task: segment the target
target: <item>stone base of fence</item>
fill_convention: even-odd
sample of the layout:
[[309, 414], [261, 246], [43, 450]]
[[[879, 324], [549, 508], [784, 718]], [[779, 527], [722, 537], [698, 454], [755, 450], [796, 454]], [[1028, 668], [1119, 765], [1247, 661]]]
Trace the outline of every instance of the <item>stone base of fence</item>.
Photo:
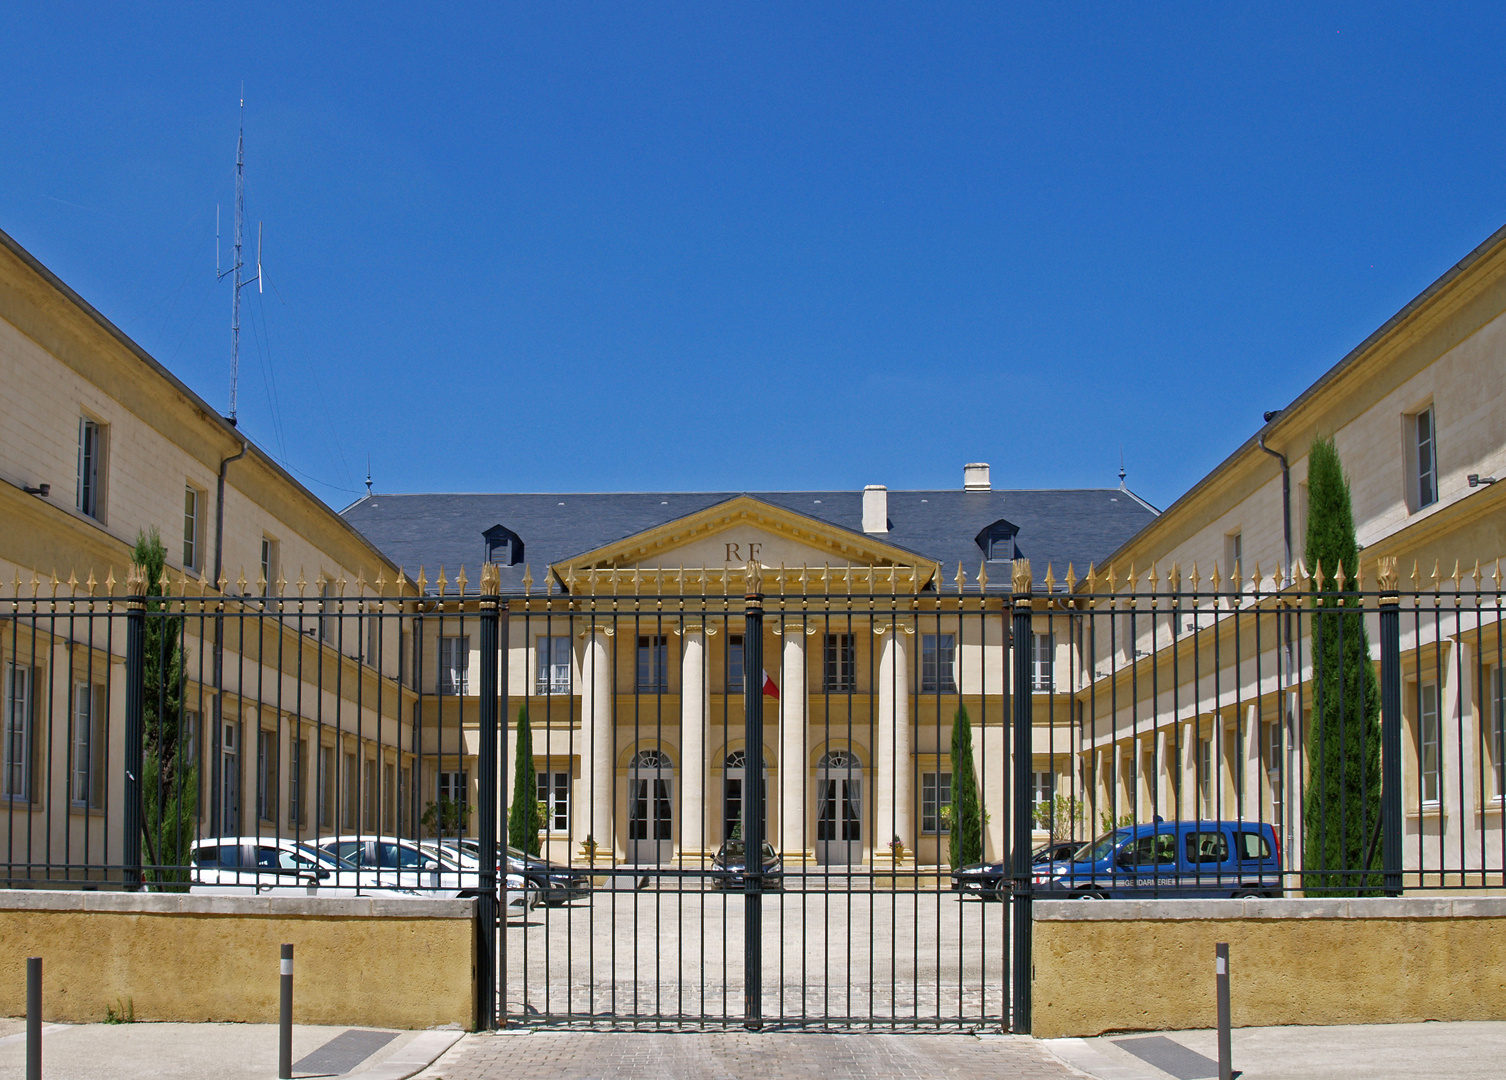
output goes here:
[[1506, 1015], [1506, 897], [1477, 896], [1436, 898], [1290, 899], [1123, 901], [1035, 900], [1032, 1034], [1041, 1038], [1094, 1036], [1105, 1032], [1205, 1028], [1216, 1025], [1215, 943], [1229, 942], [1232, 1021], [1235, 1026], [1312, 1025], [1503, 1019]]
[[294, 1015], [296, 1023], [413, 1028], [474, 1024], [475, 903], [470, 900], [200, 896], [196, 895], [0, 889], [0, 1015], [22, 1015], [25, 1010], [25, 957], [44, 958], [43, 1016], [51, 1022], [104, 1021], [108, 1010], [132, 1012], [137, 1020], [276, 1023], [279, 1009], [279, 944], [294, 943], [296, 960]]

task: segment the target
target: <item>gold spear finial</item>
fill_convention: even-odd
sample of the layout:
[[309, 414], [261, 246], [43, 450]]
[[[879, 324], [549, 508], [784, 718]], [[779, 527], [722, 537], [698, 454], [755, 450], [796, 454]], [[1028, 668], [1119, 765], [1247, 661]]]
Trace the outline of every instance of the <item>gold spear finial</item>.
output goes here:
[[1201, 579], [1197, 563], [1195, 560], [1187, 578], [1188, 584], [1192, 593], [1197, 593]]
[[960, 561], [959, 560], [956, 574], [954, 581], [960, 594], [964, 591], [966, 580], [966, 576]]
[[93, 596], [97, 587], [97, 582], [94, 570], [91, 566], [88, 578], [85, 583], [89, 596]]
[[236, 590], [238, 594], [243, 596], [247, 594], [247, 587], [248, 583], [245, 577], [243, 567], [239, 569], [236, 585]]
[[457, 575], [456, 582], [457, 594], [464, 596], [468, 582], [463, 563]]
[[1043, 584], [1048, 595], [1053, 594], [1056, 590], [1057, 581], [1054, 576], [1054, 570], [1051, 562], [1048, 559], [1048, 564], [1047, 571], [1043, 580]]
[[986, 558], [980, 561], [980, 568], [977, 580], [980, 593], [986, 593], [987, 585], [989, 580], [986, 569], [987, 562]]
[[522, 583], [525, 592], [525, 596], [531, 596], [531, 590], [534, 583], [534, 579], [531, 572], [531, 568], [529, 564], [525, 562], [525, 569], [522, 578]]
[[428, 581], [425, 567], [421, 564], [419, 573], [415, 581], [416, 587], [420, 595], [427, 595], [428, 591]]
[[1348, 579], [1346, 575], [1342, 557], [1338, 562], [1334, 578], [1335, 586], [1335, 590], [1341, 593], [1345, 591]]
[[1078, 580], [1076, 576], [1073, 563], [1069, 560], [1065, 581], [1066, 589], [1069, 593], [1074, 592]]
[[438, 576], [435, 583], [438, 597], [445, 597], [448, 584], [446, 570], [443, 563], [439, 569]]
[[1214, 566], [1209, 578], [1210, 591], [1216, 594], [1220, 591], [1220, 587], [1223, 581], [1217, 562], [1215, 562]]

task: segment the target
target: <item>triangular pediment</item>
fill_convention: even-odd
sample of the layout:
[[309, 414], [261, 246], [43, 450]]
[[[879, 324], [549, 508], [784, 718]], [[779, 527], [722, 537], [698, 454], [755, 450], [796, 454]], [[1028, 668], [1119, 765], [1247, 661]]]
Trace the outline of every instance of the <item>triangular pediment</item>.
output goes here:
[[904, 591], [925, 587], [939, 569], [935, 562], [870, 534], [854, 532], [744, 494], [552, 565], [553, 575], [572, 592], [594, 591], [587, 583], [620, 581], [626, 575], [638, 582], [687, 579], [687, 587], [700, 582], [705, 591], [717, 591], [745, 582], [750, 562], [760, 568], [765, 579], [782, 572], [793, 580], [803, 572], [809, 591], [825, 591], [819, 584], [847, 578], [872, 579], [876, 587], [891, 580]]

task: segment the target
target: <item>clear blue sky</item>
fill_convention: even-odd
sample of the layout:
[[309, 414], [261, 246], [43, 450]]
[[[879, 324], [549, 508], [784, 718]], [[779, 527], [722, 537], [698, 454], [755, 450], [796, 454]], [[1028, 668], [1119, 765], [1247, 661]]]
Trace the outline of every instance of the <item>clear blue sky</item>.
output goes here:
[[1502, 5], [1401, 6], [799, 4], [491, 4], [416, 14], [417, 4], [20, 5], [7, 9], [0, 91], [0, 225], [219, 409], [227, 405], [230, 290], [214, 278], [216, 202], [228, 240], [239, 85], [245, 81], [249, 221], [265, 221], [267, 292], [247, 292], [239, 411], [243, 428], [337, 508], [357, 497], [369, 455], [379, 492], [958, 487], [964, 461], [990, 461], [996, 487], [1112, 486], [1122, 448], [1134, 490], [1164, 507], [1428, 283], [1506, 220]]

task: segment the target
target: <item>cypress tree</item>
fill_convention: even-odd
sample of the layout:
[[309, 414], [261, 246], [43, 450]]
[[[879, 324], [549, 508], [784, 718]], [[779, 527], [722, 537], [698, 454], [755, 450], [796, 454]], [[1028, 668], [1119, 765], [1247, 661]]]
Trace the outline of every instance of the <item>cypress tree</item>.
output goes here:
[[164, 599], [166, 549], [155, 527], [148, 533], [139, 533], [131, 557], [145, 575], [146, 615], [143, 639], [143, 740], [142, 811], [143, 841], [150, 864], [149, 879], [157, 883], [186, 882], [189, 848], [195, 838], [198, 815], [198, 763], [188, 759], [182, 711], [183, 659], [182, 647], [183, 619], [169, 613]]
[[970, 721], [965, 705], [955, 712], [951, 742], [952, 785], [951, 790], [951, 822], [949, 854], [951, 865], [955, 868], [980, 862], [982, 857], [982, 818], [974, 760]]
[[516, 728], [516, 744], [514, 798], [509, 816], [508, 842], [510, 846], [537, 856], [540, 850], [540, 820], [531, 739], [531, 729], [526, 703], [520, 706]]
[[1302, 806], [1304, 819], [1303, 888], [1311, 895], [1378, 895], [1381, 877], [1367, 872], [1381, 869], [1377, 829], [1380, 812], [1380, 737], [1378, 685], [1358, 595], [1341, 593], [1337, 581], [1341, 567], [1346, 589], [1351, 589], [1360, 563], [1349, 486], [1332, 439], [1314, 441], [1309, 456], [1309, 509], [1304, 561], [1314, 577], [1311, 624], [1313, 683], [1313, 707], [1309, 739], [1309, 773]]

